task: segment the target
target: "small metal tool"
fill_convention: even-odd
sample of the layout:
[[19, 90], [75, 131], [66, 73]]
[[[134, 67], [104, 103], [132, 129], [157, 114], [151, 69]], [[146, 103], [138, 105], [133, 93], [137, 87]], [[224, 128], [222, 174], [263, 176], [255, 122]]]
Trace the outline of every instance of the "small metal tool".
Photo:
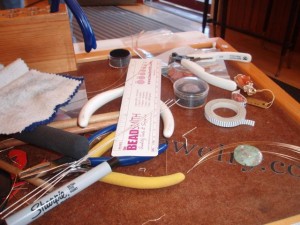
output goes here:
[[194, 62], [200, 61], [198, 62], [213, 62], [217, 60], [228, 60], [244, 62], [251, 62], [252, 58], [250, 54], [246, 53], [236, 52], [219, 52], [199, 53], [183, 55], [180, 55], [175, 52], [174, 51], [169, 58], [169, 64], [173, 63], [174, 62], [178, 62], [180, 63], [182, 59], [187, 59]]
[[174, 62], [178, 62], [187, 69], [199, 78], [214, 86], [230, 91], [236, 90], [237, 86], [235, 82], [231, 80], [218, 77], [206, 72], [204, 68], [200, 65], [195, 62], [199, 62], [197, 61], [204, 62], [212, 62], [218, 60], [230, 60], [244, 62], [251, 62], [251, 55], [246, 53], [232, 52], [213, 52], [209, 53], [192, 54], [184, 55], [180, 55], [176, 53], [172, 53], [169, 59], [169, 64]]
[[71, 167], [67, 170], [70, 172], [85, 172], [87, 171], [89, 167], [84, 165], [87, 165], [83, 163], [82, 163], [79, 165], [73, 162], [67, 163], [62, 164], [58, 165], [52, 162], [44, 162], [29, 168], [19, 173], [19, 178], [22, 179], [27, 179], [35, 177], [41, 177], [59, 172], [69, 167]]

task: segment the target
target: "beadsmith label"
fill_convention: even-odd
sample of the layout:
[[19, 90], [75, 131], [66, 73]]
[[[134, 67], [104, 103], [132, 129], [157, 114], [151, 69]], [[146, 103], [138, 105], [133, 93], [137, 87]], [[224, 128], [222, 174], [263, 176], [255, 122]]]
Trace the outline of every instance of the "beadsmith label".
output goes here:
[[130, 62], [127, 75], [120, 113], [116, 134], [112, 151], [112, 156], [154, 156], [158, 155], [159, 129], [161, 81], [161, 68], [160, 61], [156, 59], [132, 59]]

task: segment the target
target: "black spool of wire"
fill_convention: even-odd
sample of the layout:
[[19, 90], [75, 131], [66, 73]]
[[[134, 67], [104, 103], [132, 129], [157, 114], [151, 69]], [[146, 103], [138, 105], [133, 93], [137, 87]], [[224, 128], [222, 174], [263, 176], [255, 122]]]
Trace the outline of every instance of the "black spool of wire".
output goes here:
[[124, 68], [128, 66], [131, 58], [131, 55], [129, 51], [125, 49], [114, 49], [116, 50], [112, 50], [109, 55], [109, 65], [114, 68]]

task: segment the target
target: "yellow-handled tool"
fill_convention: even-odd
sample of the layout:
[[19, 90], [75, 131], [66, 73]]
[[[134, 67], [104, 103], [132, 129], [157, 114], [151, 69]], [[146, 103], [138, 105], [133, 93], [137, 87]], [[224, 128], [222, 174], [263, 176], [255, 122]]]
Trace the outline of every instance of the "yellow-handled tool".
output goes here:
[[[155, 177], [150, 177], [136, 176], [115, 172], [111, 172], [111, 173], [102, 178], [100, 181], [107, 183], [116, 185], [124, 187], [140, 189], [154, 189], [168, 187], [177, 184], [181, 182], [185, 179], [185, 175], [181, 172], [168, 175], [161, 176]], [[115, 135], [114, 131], [109, 134], [93, 147], [90, 149], [89, 154], [92, 157], [99, 157], [101, 156], [112, 147]], [[130, 157], [124, 156], [126, 157], [119, 157], [121, 164], [125, 165], [124, 161], [126, 161], [126, 165], [130, 165], [138, 163], [149, 159], [154, 157]], [[167, 143], [166, 146], [161, 146], [159, 147], [167, 149]], [[92, 161], [92, 158], [89, 159]]]

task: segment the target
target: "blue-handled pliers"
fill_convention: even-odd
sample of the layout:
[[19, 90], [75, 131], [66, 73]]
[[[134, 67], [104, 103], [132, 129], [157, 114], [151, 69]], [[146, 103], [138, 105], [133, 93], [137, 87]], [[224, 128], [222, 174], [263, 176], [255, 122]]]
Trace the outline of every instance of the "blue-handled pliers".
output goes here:
[[[125, 187], [139, 189], [154, 189], [172, 186], [181, 182], [185, 179], [185, 175], [182, 173], [177, 173], [155, 177], [154, 176], [148, 177], [129, 175], [121, 173], [115, 172], [111, 172], [111, 173], [102, 178], [101, 177], [101, 182], [112, 184]], [[154, 157], [131, 157], [126, 156], [122, 157], [115, 157], [117, 166], [124, 166], [136, 164], [150, 159]], [[81, 163], [74, 167], [74, 164], [68, 163], [61, 165], [55, 167], [59, 169], [69, 168], [71, 169], [67, 171], [73, 172], [71, 171], [80, 172], [80, 171], [84, 172], [86, 168], [84, 166], [84, 162], [82, 165]], [[101, 130], [90, 137], [90, 142], [99, 135], [100, 135], [112, 132], [115, 128], [114, 124], [113, 126], [108, 127]], [[165, 144], [160, 145], [159, 154], [166, 150], [168, 146], [166, 142]], [[107, 160], [106, 158], [100, 157], [102, 161], [103, 160]], [[49, 172], [49, 169], [43, 172]], [[89, 158], [88, 160], [94, 160]]]
[[[116, 158], [118, 158], [118, 166], [128, 166], [144, 162], [154, 158], [155, 157], [135, 156], [121, 156]], [[117, 123], [112, 125], [108, 126], [98, 131], [93, 134], [88, 138], [89, 142], [89, 143], [93, 143], [99, 137], [111, 132], [115, 131], [117, 127]], [[88, 158], [88, 164], [93, 167], [99, 165], [99, 164], [112, 158], [113, 157], [92, 157]], [[165, 152], [168, 147], [168, 143], [167, 142], [159, 145], [158, 154]]]
[[[117, 156], [118, 162], [118, 166], [128, 166], [138, 164], [152, 159], [155, 157], [137, 156], [119, 156], [118, 158]], [[90, 166], [94, 167], [102, 163], [103, 162], [110, 160], [112, 157], [105, 157], [101, 156], [103, 157], [96, 157], [88, 158], [88, 162]], [[166, 150], [168, 147], [168, 143], [164, 143], [159, 145], [158, 153], [159, 155], [166, 151]]]
[[[89, 53], [92, 49], [96, 49], [97, 45], [95, 36], [92, 28], [84, 12], [77, 1], [75, 0], [64, 0], [68, 7], [71, 11], [75, 17], [81, 29], [83, 35], [85, 46], [85, 51]], [[59, 10], [59, 6], [60, 0], [52, 0], [50, 10], [51, 13], [57, 12]]]

